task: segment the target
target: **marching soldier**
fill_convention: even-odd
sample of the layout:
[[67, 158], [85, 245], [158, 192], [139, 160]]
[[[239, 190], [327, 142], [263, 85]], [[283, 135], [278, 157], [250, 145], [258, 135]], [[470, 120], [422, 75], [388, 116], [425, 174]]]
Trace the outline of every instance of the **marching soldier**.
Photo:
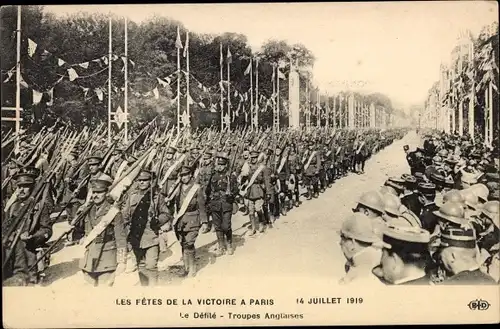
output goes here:
[[[127, 236], [121, 212], [118, 212], [110, 223], [106, 227], [86, 248], [84, 256], [80, 262], [80, 267], [84, 276], [85, 283], [95, 286], [112, 286], [116, 277], [125, 271], [127, 252]], [[83, 220], [86, 236], [107, 216], [112, 204], [107, 197], [109, 187], [112, 183], [112, 178], [107, 175], [103, 174], [99, 177], [91, 180], [92, 202], [89, 210]]]
[[265, 199], [271, 199], [271, 188], [269, 168], [264, 165], [266, 164], [258, 163], [259, 152], [256, 150], [252, 150], [250, 154], [250, 162], [247, 168], [244, 167], [241, 173], [242, 177], [247, 177], [247, 182], [242, 185], [240, 189], [240, 195], [244, 196], [248, 201], [248, 207], [251, 226], [251, 231], [250, 236], [255, 235], [257, 230], [262, 233], [265, 229], [267, 223], [264, 216], [264, 209]]
[[237, 180], [235, 174], [230, 171], [228, 164], [229, 158], [227, 153], [219, 153], [216, 158], [217, 163], [215, 169], [212, 173], [206, 186], [207, 204], [211, 214], [219, 246], [217, 252], [217, 256], [221, 256], [225, 254], [232, 255], [234, 251], [232, 240], [232, 230], [231, 225], [233, 206], [238, 190]]
[[[42, 248], [52, 235], [52, 226], [50, 221], [50, 217], [47, 186], [40, 201], [39, 199], [32, 210], [25, 214], [18, 225], [20, 225], [21, 233], [18, 239], [15, 239], [14, 235], [4, 238], [8, 245], [2, 247], [11, 252], [11, 256], [9, 260], [4, 278], [14, 276], [13, 285], [22, 285], [35, 284], [39, 283], [39, 278], [37, 269], [27, 270], [37, 262], [37, 254], [40, 252], [39, 248]], [[12, 220], [19, 217], [34, 189], [36, 178], [33, 173], [25, 172], [21, 172], [12, 177], [16, 181], [17, 189], [17, 195], [16, 199], [6, 213], [2, 225], [4, 229], [8, 229], [13, 224]]]
[[180, 206], [172, 222], [168, 222], [161, 227], [161, 231], [167, 232], [173, 226], [177, 238], [181, 246], [182, 250], [184, 264], [187, 276], [192, 277], [196, 275], [195, 252], [195, 244], [201, 225], [206, 224], [208, 220], [206, 210], [206, 199], [205, 194], [200, 185], [193, 178], [193, 172], [191, 167], [183, 166], [180, 171], [180, 183], [175, 189], [173, 193], [173, 201]]
[[289, 175], [287, 180], [287, 184], [288, 198], [296, 208], [300, 205], [299, 181], [302, 173], [302, 164], [298, 155], [296, 151], [296, 147], [293, 143], [288, 150], [290, 150], [288, 158], [289, 171]]
[[321, 166], [321, 158], [319, 153], [315, 149], [315, 144], [311, 140], [308, 144], [308, 148], [304, 154], [302, 161], [304, 165], [303, 173], [304, 183], [308, 191], [308, 199], [311, 199], [311, 197], [317, 198], [319, 193], [318, 182], [318, 176], [320, 172]]
[[137, 266], [144, 258], [145, 268], [140, 274], [141, 284], [146, 285], [153, 286], [157, 284], [158, 276], [157, 268], [160, 250], [160, 245], [159, 228], [168, 222], [171, 216], [164, 203], [153, 190], [152, 181], [154, 177], [154, 173], [146, 170], [142, 170], [136, 179], [136, 185], [126, 199], [124, 203], [121, 211], [126, 229], [129, 243], [135, 259], [131, 262]]

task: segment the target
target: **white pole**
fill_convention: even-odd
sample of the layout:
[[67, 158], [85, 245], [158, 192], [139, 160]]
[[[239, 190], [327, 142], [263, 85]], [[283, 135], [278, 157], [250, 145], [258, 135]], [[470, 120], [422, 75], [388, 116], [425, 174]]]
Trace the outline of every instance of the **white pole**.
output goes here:
[[19, 137], [20, 131], [20, 92], [21, 70], [20, 54], [21, 46], [21, 6], [18, 6], [17, 29], [16, 33], [17, 35], [17, 47], [16, 70], [16, 112], [15, 110], [16, 118], [15, 124], [16, 140], [16, 146], [15, 148], [18, 152], [19, 148], [20, 136]]
[[[231, 105], [230, 96], [231, 98], [230, 91], [230, 64], [228, 59], [227, 64], [227, 72], [228, 90], [227, 97], [228, 111], [229, 121], [227, 124], [228, 130], [231, 131], [231, 124], [232, 116]], [[228, 53], [229, 51], [229, 45], [228, 47]]]
[[220, 104], [221, 126], [221, 133], [224, 129], [224, 112], [223, 107], [224, 109], [223, 96], [224, 93], [223, 88], [223, 59], [222, 42], [220, 45], [220, 81], [221, 85]]
[[186, 87], [186, 111], [188, 122], [187, 120], [187, 125], [190, 130], [191, 125], [190, 106], [189, 100], [190, 96], [189, 87], [190, 80], [189, 61], [189, 31], [187, 31], [186, 34], [186, 50], [185, 48], [186, 54], [186, 64], [187, 68]]
[[280, 128], [280, 86], [280, 75], [279, 77], [280, 69], [278, 64], [277, 69], [277, 91], [276, 89], [277, 95], [276, 109], [277, 127], [276, 131], [278, 132]]
[[[181, 48], [177, 47], [177, 133], [179, 137], [179, 135], [181, 130], [180, 129], [181, 120], [180, 113], [180, 81], [181, 77], [180, 58], [180, 49]], [[177, 36], [179, 36], [179, 28], [177, 28]]]
[[113, 18], [109, 17], [109, 42], [108, 63], [108, 148], [111, 144], [111, 92], [112, 84], [111, 86], [112, 68], [112, 19]]
[[128, 142], [128, 24], [127, 17], [125, 17], [125, 55], [124, 76], [124, 106], [125, 120], [124, 127], [125, 130], [124, 141], [126, 145]]
[[258, 68], [259, 64], [259, 58], [257, 58], [256, 61], [256, 83], [255, 102], [255, 125], [256, 129], [259, 129], [259, 96], [258, 92], [259, 90], [259, 72]]
[[251, 102], [250, 115], [251, 120], [250, 121], [250, 126], [253, 131], [254, 125], [254, 109], [253, 90], [253, 57], [250, 57], [250, 98]]
[[489, 127], [488, 132], [489, 130], [489, 145], [492, 146], [493, 142], [493, 128], [494, 112], [493, 114], [494, 108], [493, 103], [493, 99], [492, 80], [491, 82], [490, 80], [488, 90], [489, 88], [489, 111], [488, 109], [489, 117], [488, 115], [489, 122], [488, 120]]

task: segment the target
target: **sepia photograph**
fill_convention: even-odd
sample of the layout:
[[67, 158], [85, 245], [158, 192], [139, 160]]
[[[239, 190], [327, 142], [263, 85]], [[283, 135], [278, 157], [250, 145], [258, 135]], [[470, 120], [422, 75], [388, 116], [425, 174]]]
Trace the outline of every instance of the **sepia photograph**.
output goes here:
[[74, 5], [12, 5], [0, 7], [1, 39], [2, 311], [5, 328], [151, 327], [344, 325], [500, 323], [500, 229], [499, 52], [498, 5], [497, 1], [403, 1], [399, 2], [331, 2]]

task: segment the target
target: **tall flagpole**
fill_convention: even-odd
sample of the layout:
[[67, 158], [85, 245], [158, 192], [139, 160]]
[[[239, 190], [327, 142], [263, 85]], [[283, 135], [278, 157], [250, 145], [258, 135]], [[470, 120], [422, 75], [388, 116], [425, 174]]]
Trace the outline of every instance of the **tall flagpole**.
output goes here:
[[128, 142], [128, 23], [126, 15], [125, 17], [125, 55], [124, 76], [124, 101], [125, 125], [124, 130], [125, 128], [125, 133], [124, 140], [126, 145]]
[[[231, 105], [230, 96], [231, 98], [230, 91], [230, 62], [228, 57], [227, 64], [227, 72], [228, 90], [228, 94], [227, 92], [228, 97], [227, 101], [228, 107], [228, 112], [229, 120], [227, 123], [228, 129], [230, 132], [231, 128], [231, 124], [232, 116]], [[228, 54], [230, 50], [228, 45]]]
[[[180, 48], [178, 44], [177, 46], [177, 133], [179, 136], [180, 132], [180, 125], [181, 121], [180, 114], [180, 81], [181, 77], [180, 56]], [[177, 37], [179, 37], [179, 27], [177, 27]]]
[[111, 93], [112, 63], [112, 19], [110, 16], [109, 21], [109, 42], [108, 63], [108, 148], [111, 144]]
[[259, 59], [257, 56], [256, 61], [256, 83], [255, 102], [255, 126], [258, 131], [259, 127], [259, 93], [258, 95], [259, 87], [259, 72], [258, 68], [259, 64]]
[[276, 66], [277, 65], [273, 64], [272, 83], [273, 92], [272, 97], [273, 103], [272, 101], [273, 119], [273, 131], [276, 132], [277, 132], [276, 121], [277, 123], [276, 112], [276, 104], [275, 100], [276, 94]]
[[251, 102], [250, 115], [251, 120], [250, 121], [250, 126], [253, 131], [254, 125], [254, 110], [253, 91], [253, 57], [250, 57], [250, 98]]
[[21, 48], [21, 6], [18, 6], [17, 19], [17, 28], [16, 32], [17, 38], [17, 46], [16, 69], [16, 107], [15, 112], [16, 120], [15, 125], [16, 139], [15, 150], [19, 152], [20, 132], [20, 92], [21, 70], [20, 52]]
[[320, 92], [318, 87], [316, 90], [317, 94], [316, 95], [316, 103], [317, 123], [317, 127], [321, 127], [321, 114], [320, 97]]
[[277, 126], [277, 133], [280, 129], [280, 87], [280, 73], [281, 73], [279, 65], [277, 67], [277, 90], [276, 88], [277, 96], [276, 108]]
[[220, 101], [220, 106], [221, 126], [221, 133], [224, 129], [224, 107], [223, 96], [224, 92], [223, 85], [224, 87], [223, 80], [223, 57], [222, 42], [220, 45], [220, 86], [221, 90]]
[[186, 123], [189, 130], [190, 130], [191, 125], [190, 106], [190, 93], [189, 89], [190, 81], [190, 75], [189, 54], [189, 31], [186, 31], [186, 42], [184, 52], [185, 50], [186, 56], [187, 75], [186, 78], [186, 115], [187, 121]]

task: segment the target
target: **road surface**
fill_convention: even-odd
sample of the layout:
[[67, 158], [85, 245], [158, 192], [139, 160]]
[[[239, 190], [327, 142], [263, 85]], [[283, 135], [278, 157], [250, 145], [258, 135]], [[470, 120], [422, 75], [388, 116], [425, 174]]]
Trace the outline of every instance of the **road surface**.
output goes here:
[[[193, 278], [180, 277], [181, 256], [180, 247], [171, 231], [169, 237], [169, 251], [160, 255], [160, 285], [216, 286], [230, 281], [243, 282], [250, 286], [266, 280], [284, 280], [288, 279], [298, 285], [316, 279], [320, 280], [328, 278], [336, 282], [344, 273], [345, 260], [340, 249], [338, 231], [342, 222], [350, 213], [361, 192], [380, 187], [389, 176], [397, 176], [409, 171], [402, 145], [408, 144], [414, 150], [421, 140], [413, 130], [401, 140], [397, 141], [373, 156], [367, 161], [364, 175], [351, 174], [338, 180], [318, 198], [307, 201], [276, 221], [275, 227], [253, 237], [247, 237], [248, 218], [238, 214], [233, 217], [234, 243], [235, 251], [233, 256], [214, 257], [214, 253], [217, 246], [215, 233], [200, 234], [196, 243], [197, 253], [198, 275]], [[53, 254], [45, 282], [53, 288], [75, 287], [84, 285], [78, 266], [79, 252], [78, 247], [64, 247]], [[115, 285], [130, 285], [138, 282], [137, 273], [124, 275]], [[54, 225], [53, 241], [63, 232], [67, 224], [63, 222]]]

